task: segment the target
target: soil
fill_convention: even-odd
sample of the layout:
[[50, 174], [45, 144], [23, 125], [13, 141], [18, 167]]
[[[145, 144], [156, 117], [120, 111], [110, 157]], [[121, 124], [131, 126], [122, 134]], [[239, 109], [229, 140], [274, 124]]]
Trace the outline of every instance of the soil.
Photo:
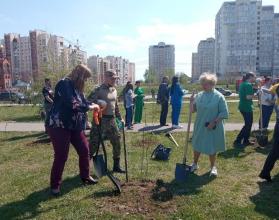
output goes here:
[[126, 183], [122, 187], [122, 192], [120, 195], [116, 195], [110, 194], [102, 195], [99, 205], [101, 210], [106, 212], [117, 213], [123, 215], [136, 215], [134, 214], [141, 215], [147, 219], [157, 219], [160, 213], [165, 215], [176, 212], [177, 208], [175, 201], [173, 199], [173, 195], [169, 189], [165, 187], [163, 181], [157, 179], [157, 182], [151, 181], [134, 181]]

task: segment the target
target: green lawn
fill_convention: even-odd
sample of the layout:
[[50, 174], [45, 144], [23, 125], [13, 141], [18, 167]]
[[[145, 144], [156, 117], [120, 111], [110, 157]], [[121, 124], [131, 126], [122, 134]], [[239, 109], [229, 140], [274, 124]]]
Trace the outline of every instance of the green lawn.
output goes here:
[[[2, 106], [0, 109], [0, 121], [19, 121], [17, 122], [40, 121], [39, 112], [39, 106], [19, 106], [7, 107]], [[145, 104], [143, 115], [143, 122], [145, 122], [145, 116], [147, 123], [155, 123], [153, 124], [159, 123], [160, 106], [156, 104]], [[234, 103], [228, 103], [229, 113], [230, 111], [228, 122], [243, 122], [242, 116], [238, 110], [238, 102]], [[181, 122], [185, 123], [187, 121], [189, 104], [184, 103], [182, 108], [181, 115]], [[254, 121], [258, 121], [259, 117], [259, 109], [255, 106], [254, 115]], [[122, 102], [120, 106], [123, 117], [125, 115], [125, 111]], [[168, 123], [172, 122], [171, 121], [171, 108], [170, 106], [168, 117]], [[275, 122], [275, 112], [270, 120]], [[193, 117], [195, 118], [195, 113]], [[256, 102], [255, 105], [256, 106]]]
[[[131, 133], [127, 134], [127, 141], [129, 157], [129, 167], [131, 182], [123, 187], [123, 192], [120, 196], [114, 195], [112, 186], [107, 177], [102, 178], [98, 184], [94, 186], [82, 187], [78, 176], [78, 162], [76, 152], [71, 148], [68, 161], [65, 168], [62, 187], [62, 196], [58, 198], [52, 198], [49, 194], [49, 176], [53, 155], [51, 144], [36, 142], [43, 133], [21, 133], [9, 132], [0, 134], [0, 213], [1, 219], [143, 219], [274, 219], [279, 218], [279, 169], [277, 165], [272, 174], [277, 176], [272, 184], [262, 182], [257, 176], [267, 155], [268, 149], [261, 150], [250, 147], [243, 150], [232, 149], [232, 143], [236, 133], [227, 132], [227, 151], [218, 155], [218, 165], [219, 177], [215, 179], [209, 178], [208, 174], [209, 166], [208, 158], [204, 156], [201, 158], [199, 171], [195, 174], [190, 175], [188, 181], [184, 184], [176, 184], [173, 180], [174, 176], [175, 164], [182, 161], [182, 147], [175, 147], [163, 136], [147, 135], [143, 143], [143, 133], [135, 134]], [[157, 162], [149, 159], [152, 150], [158, 142], [174, 147], [169, 162]], [[174, 137], [181, 146], [184, 142], [185, 134], [175, 133]], [[124, 182], [124, 176], [118, 176]], [[192, 155], [191, 149], [188, 155]], [[109, 155], [111, 151], [109, 147]]]

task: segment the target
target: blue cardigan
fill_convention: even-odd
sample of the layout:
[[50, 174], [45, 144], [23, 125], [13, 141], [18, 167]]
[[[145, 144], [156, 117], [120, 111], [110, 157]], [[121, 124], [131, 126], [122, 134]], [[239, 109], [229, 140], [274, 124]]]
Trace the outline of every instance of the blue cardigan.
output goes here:
[[55, 88], [54, 102], [50, 114], [49, 123], [49, 127], [58, 128], [63, 128], [71, 130], [84, 130], [86, 123], [86, 113], [89, 109], [89, 105], [85, 98], [83, 94], [81, 94], [76, 90], [75, 90], [73, 82], [70, 79], [67, 78], [60, 80], [57, 84]]

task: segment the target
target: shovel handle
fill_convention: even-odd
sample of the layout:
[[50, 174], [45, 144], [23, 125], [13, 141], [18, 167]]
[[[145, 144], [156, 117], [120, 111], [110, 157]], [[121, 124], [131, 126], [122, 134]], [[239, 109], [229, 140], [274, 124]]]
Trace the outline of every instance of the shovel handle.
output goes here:
[[[190, 100], [189, 111], [188, 122], [187, 126], [186, 141], [184, 151], [183, 164], [186, 164], [187, 160], [188, 145], [189, 139], [190, 129], [191, 125], [192, 113], [192, 106], [193, 104]], [[192, 93], [192, 96], [190, 97], [194, 97], [194, 96], [196, 92], [195, 89]]]

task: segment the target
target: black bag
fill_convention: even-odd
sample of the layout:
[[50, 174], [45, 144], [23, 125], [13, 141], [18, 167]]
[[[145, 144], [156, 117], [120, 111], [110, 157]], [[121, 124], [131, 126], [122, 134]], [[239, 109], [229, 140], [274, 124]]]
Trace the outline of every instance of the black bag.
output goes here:
[[172, 149], [167, 147], [165, 147], [161, 144], [159, 144], [154, 150], [151, 155], [151, 157], [152, 159], [165, 161], [168, 160]]
[[266, 134], [258, 134], [257, 136], [256, 134], [257, 143], [262, 147], [266, 147], [268, 144], [268, 135]]

